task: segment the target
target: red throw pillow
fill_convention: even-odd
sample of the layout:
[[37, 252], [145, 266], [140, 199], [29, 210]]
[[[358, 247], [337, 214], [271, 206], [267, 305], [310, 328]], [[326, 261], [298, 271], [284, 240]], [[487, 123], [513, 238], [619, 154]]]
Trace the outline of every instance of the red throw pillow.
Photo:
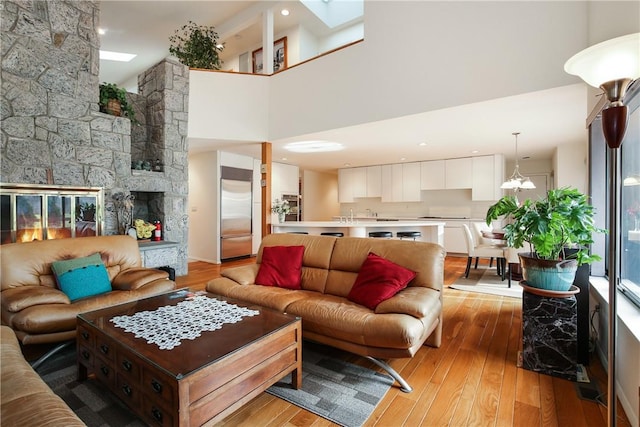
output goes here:
[[398, 292], [406, 287], [411, 280], [416, 276], [416, 273], [390, 261], [373, 253], [369, 253], [367, 259], [363, 262], [355, 282], [351, 290], [348, 295], [349, 300], [367, 307], [374, 311], [378, 304], [392, 297]]
[[304, 251], [304, 246], [274, 246], [270, 247], [264, 247], [262, 253], [262, 260], [255, 281], [257, 285], [274, 286], [290, 289], [301, 289], [301, 270]]

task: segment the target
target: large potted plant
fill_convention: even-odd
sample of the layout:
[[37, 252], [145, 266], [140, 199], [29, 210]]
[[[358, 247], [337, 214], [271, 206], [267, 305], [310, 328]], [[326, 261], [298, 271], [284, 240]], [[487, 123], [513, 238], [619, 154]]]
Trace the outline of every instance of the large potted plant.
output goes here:
[[510, 222], [504, 228], [505, 238], [509, 247], [520, 248], [529, 243], [530, 253], [519, 254], [522, 265], [524, 279], [529, 286], [556, 291], [568, 291], [572, 285], [577, 267], [600, 259], [599, 255], [589, 254], [589, 246], [593, 241], [592, 234], [606, 231], [596, 227], [594, 221], [594, 207], [588, 203], [587, 197], [576, 189], [567, 187], [548, 191], [546, 198], [535, 200], [526, 200], [520, 205], [514, 195], [505, 196], [489, 208], [486, 215], [487, 225], [503, 216], [508, 216]]
[[136, 123], [134, 110], [127, 100], [126, 95], [126, 90], [117, 86], [115, 83], [106, 83], [106, 82], [99, 85], [100, 93], [99, 103], [100, 107], [100, 111], [115, 116], [124, 116], [130, 119], [134, 123]]
[[181, 63], [190, 67], [195, 68], [219, 70], [222, 62], [219, 58], [219, 51], [223, 50], [218, 40], [218, 34], [213, 27], [198, 25], [191, 21], [180, 29], [175, 31], [174, 35], [169, 38], [171, 44], [169, 50], [171, 54], [178, 58]]

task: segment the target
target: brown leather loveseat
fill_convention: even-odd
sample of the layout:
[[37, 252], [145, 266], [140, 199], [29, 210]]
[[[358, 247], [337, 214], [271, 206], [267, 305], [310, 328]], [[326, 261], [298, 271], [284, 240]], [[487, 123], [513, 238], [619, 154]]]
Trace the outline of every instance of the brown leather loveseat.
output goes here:
[[[80, 313], [147, 297], [175, 289], [175, 282], [168, 279], [168, 273], [161, 270], [141, 267], [141, 258], [137, 241], [129, 236], [117, 235], [50, 240], [8, 244], [1, 246], [0, 274], [1, 323], [13, 329], [23, 345], [62, 342], [74, 339], [76, 334], [76, 316]], [[57, 288], [51, 265], [55, 261], [85, 257], [99, 252], [113, 289], [109, 292], [71, 301], [67, 295]]]
[[[255, 264], [226, 269], [221, 272], [222, 277], [211, 281], [206, 285], [209, 292], [257, 304], [302, 317], [303, 338], [331, 346], [366, 357], [390, 373], [399, 383], [403, 391], [410, 392], [412, 387], [382, 359], [412, 357], [424, 343], [437, 348], [441, 345], [442, 323], [442, 296], [445, 250], [439, 245], [431, 243], [381, 239], [288, 234], [270, 234], [263, 239]], [[418, 273], [408, 286], [390, 298], [380, 303], [372, 310], [347, 298], [356, 279], [360, 268], [370, 252]], [[255, 285], [255, 280], [261, 264], [264, 248], [270, 246], [305, 246], [302, 263], [302, 282], [300, 291], [280, 287]]]

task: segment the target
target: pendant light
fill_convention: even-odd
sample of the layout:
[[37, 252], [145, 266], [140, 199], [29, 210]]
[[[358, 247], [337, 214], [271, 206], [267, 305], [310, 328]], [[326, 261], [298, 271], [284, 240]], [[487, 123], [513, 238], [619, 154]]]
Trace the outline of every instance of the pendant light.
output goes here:
[[520, 189], [534, 189], [536, 188], [534, 184], [529, 177], [525, 177], [520, 174], [519, 169], [518, 146], [518, 138], [519, 132], [515, 132], [511, 134], [515, 136], [515, 157], [516, 155], [515, 164], [515, 168], [513, 174], [501, 185], [501, 189], [512, 189], [516, 191]]

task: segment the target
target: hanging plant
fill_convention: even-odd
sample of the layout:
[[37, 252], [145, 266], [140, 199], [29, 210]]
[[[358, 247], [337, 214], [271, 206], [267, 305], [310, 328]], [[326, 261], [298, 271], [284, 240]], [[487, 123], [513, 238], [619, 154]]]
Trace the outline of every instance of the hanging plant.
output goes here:
[[169, 50], [171, 54], [178, 58], [181, 63], [192, 68], [213, 69], [218, 71], [221, 67], [222, 62], [219, 58], [219, 53], [222, 49], [219, 44], [218, 39], [218, 35], [213, 26], [210, 27], [198, 25], [191, 21], [180, 29], [175, 31], [175, 34], [169, 38], [171, 44]]

